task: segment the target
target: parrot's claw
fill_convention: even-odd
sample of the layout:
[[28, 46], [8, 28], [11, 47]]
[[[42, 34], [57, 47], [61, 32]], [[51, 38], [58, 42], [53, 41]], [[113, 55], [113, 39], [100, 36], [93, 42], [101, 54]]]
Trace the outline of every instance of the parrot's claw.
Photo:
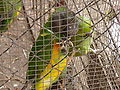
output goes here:
[[69, 49], [72, 47], [74, 47], [73, 43], [69, 40], [72, 38], [69, 38], [65, 40], [60, 41], [62, 42], [57, 42], [57, 44], [61, 45], [61, 50], [64, 50], [64, 52], [69, 53]]
[[73, 47], [74, 46], [72, 42], [70, 40], [71, 38], [66, 39], [68, 40], [63, 40], [63, 41], [56, 43], [59, 44], [63, 47], [65, 47], [70, 46], [68, 47], [72, 46]]

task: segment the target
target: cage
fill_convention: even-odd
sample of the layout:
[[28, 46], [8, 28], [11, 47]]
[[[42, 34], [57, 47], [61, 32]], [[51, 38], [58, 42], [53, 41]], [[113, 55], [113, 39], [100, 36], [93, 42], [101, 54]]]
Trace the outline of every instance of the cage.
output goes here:
[[120, 88], [120, 26], [120, 0], [0, 0], [0, 90], [119, 90]]

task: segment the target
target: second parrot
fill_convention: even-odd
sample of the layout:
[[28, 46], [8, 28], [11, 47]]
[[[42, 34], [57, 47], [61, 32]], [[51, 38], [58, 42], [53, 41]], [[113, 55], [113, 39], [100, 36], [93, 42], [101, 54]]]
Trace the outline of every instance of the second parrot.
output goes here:
[[0, 0], [0, 33], [2, 33], [8, 30], [9, 25], [10, 25], [15, 17], [19, 15], [19, 11], [20, 11], [22, 7], [21, 2], [21, 0]]

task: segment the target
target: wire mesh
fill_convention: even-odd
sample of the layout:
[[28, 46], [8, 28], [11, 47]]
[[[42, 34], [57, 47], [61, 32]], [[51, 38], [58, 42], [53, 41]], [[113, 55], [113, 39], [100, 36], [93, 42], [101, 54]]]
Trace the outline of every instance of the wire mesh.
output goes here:
[[0, 0], [0, 90], [119, 90], [120, 88], [120, 26], [120, 0]]

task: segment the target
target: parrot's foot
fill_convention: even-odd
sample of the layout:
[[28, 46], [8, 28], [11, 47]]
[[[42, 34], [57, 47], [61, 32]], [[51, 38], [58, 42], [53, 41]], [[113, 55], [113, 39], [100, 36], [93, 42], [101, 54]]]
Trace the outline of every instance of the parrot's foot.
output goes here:
[[69, 53], [69, 49], [70, 47], [74, 47], [73, 43], [70, 41], [70, 38], [66, 40], [63, 40], [60, 42], [56, 44], [60, 44], [61, 46], [61, 50], [64, 50], [64, 52]]

